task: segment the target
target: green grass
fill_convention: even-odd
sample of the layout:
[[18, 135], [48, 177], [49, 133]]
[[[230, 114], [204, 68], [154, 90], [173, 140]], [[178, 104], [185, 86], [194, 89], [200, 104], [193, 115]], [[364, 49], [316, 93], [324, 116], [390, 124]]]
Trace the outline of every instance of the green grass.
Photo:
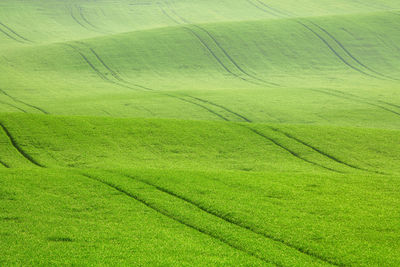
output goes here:
[[399, 192], [400, 164], [400, 57], [399, 50], [400, 4], [394, 0], [341, 1], [291, 0], [155, 1], [97, 0], [46, 1], [4, 0], [0, 5], [0, 265], [69, 265], [264, 266], [400, 266]]

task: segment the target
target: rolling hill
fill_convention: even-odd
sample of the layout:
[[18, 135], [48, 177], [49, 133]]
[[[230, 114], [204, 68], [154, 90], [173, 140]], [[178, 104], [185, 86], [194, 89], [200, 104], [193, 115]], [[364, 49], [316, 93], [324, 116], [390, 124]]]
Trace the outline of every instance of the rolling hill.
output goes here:
[[399, 184], [400, 179], [400, 2], [393, 0], [291, 0], [171, 1], [137, 0], [3, 0], [0, 4], [0, 248], [0, 265], [153, 265], [205, 266], [400, 266]]

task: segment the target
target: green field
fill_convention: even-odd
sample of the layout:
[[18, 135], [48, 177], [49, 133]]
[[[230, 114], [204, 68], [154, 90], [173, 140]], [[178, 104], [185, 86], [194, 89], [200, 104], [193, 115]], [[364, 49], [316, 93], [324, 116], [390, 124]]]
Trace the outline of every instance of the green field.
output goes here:
[[0, 5], [0, 266], [62, 265], [161, 266], [400, 266], [400, 2], [395, 0], [128, 0], [1, 0]]

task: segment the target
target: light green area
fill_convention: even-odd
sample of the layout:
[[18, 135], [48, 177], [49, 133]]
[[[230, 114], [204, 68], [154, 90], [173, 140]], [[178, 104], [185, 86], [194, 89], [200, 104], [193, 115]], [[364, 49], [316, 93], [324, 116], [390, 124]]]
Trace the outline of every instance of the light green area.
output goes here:
[[347, 265], [358, 266], [400, 266], [399, 192], [400, 164], [400, 2], [393, 0], [288, 0], [278, 1], [256, 0], [180, 0], [170, 1], [86, 0], [52, 1], [2, 0], [0, 7], [0, 265], [44, 265], [295, 266]]

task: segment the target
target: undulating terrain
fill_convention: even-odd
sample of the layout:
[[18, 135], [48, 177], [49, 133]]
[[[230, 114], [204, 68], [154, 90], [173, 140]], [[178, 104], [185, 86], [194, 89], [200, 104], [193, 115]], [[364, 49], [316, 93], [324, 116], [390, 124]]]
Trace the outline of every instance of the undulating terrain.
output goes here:
[[0, 265], [52, 265], [261, 266], [400, 266], [400, 2], [395, 0], [86, 0], [0, 0]]

